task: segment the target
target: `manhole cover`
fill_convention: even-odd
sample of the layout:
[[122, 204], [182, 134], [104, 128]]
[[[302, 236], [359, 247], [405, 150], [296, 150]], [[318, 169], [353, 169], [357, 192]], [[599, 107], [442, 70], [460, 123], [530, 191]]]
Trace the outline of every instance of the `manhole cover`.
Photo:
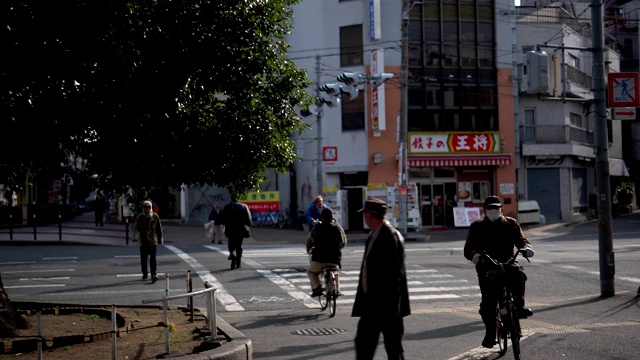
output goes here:
[[316, 336], [321, 336], [341, 334], [347, 331], [343, 329], [329, 328], [313, 328], [311, 329], [305, 329], [293, 331], [291, 334], [295, 335]]

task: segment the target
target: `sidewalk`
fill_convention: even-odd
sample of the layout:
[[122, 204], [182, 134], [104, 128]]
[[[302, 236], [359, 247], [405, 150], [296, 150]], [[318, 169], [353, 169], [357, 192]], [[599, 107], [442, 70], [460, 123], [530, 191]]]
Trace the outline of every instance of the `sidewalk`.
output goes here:
[[[117, 246], [138, 246], [131, 241], [132, 233], [132, 226], [121, 223], [105, 223], [103, 227], [96, 227], [93, 220], [93, 213], [85, 213], [68, 222], [63, 223], [60, 229], [57, 224], [38, 227], [36, 231], [36, 240], [34, 240], [33, 228], [28, 226], [14, 228], [11, 241], [8, 228], [0, 228], [0, 244], [10, 245], [33, 245], [34, 243], [51, 245], [74, 244]], [[251, 238], [245, 239], [244, 244], [268, 245], [285, 244], [298, 244], [305, 246], [307, 234], [301, 230], [260, 227], [252, 227]], [[208, 243], [203, 225], [180, 224], [174, 221], [164, 220], [163, 224], [165, 232], [165, 244], [195, 245]], [[415, 242], [442, 242], [459, 241], [463, 242], [466, 238], [468, 228], [456, 228], [446, 227], [442, 228], [424, 229], [417, 232], [410, 231], [405, 238], [408, 243]], [[526, 238], [533, 239], [553, 235], [557, 235], [570, 231], [575, 224], [558, 222], [546, 224], [522, 225]], [[347, 232], [348, 243], [355, 244], [364, 244], [369, 233], [365, 230]]]

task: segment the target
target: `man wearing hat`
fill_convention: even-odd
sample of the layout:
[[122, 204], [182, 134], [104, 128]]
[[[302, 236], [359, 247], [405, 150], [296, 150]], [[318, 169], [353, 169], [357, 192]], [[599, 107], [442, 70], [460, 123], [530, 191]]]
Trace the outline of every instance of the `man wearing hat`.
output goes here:
[[366, 242], [357, 291], [352, 313], [352, 317], [360, 317], [355, 340], [356, 352], [356, 360], [373, 359], [381, 332], [384, 337], [384, 344], [389, 359], [404, 359], [404, 353], [401, 341], [404, 332], [403, 317], [410, 315], [410, 309], [406, 274], [404, 244], [404, 238], [385, 218], [387, 210], [386, 203], [380, 199], [370, 198], [365, 201], [364, 207], [357, 212], [363, 212], [364, 219], [367, 225], [371, 230]]
[[[535, 255], [530, 243], [526, 238], [517, 220], [513, 218], [502, 215], [502, 204], [498, 196], [493, 195], [487, 197], [484, 202], [485, 217], [472, 223], [469, 229], [464, 248], [464, 257], [475, 263], [482, 297], [479, 311], [486, 328], [485, 336], [482, 342], [483, 347], [492, 348], [495, 344], [495, 328], [496, 306], [497, 302], [495, 284], [488, 278], [486, 272], [493, 269], [482, 263], [481, 253], [486, 253], [494, 259], [503, 263], [508, 262], [514, 255], [514, 248], [526, 250], [526, 258]], [[533, 314], [531, 310], [524, 307], [524, 296], [526, 276], [518, 263], [514, 262], [507, 270], [508, 280], [520, 318], [525, 318]]]
[[143, 213], [137, 216], [133, 231], [133, 242], [140, 241], [140, 246], [141, 266], [143, 277], [141, 278], [145, 281], [148, 277], [147, 261], [149, 260], [149, 265], [151, 274], [152, 284], [159, 280], [156, 271], [156, 253], [158, 244], [163, 244], [163, 231], [159, 216], [153, 212], [151, 201], [143, 201]]

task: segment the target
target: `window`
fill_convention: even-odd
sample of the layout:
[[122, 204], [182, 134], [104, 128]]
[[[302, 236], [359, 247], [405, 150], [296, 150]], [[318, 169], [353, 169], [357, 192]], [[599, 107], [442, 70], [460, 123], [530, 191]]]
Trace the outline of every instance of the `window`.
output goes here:
[[577, 57], [571, 54], [569, 54], [569, 65], [577, 69], [580, 69], [580, 59]]
[[340, 28], [340, 60], [341, 66], [363, 65], [363, 41], [362, 24], [350, 26]]
[[522, 135], [525, 142], [535, 142], [536, 140], [535, 123], [536, 125], [535, 116], [535, 110], [531, 108], [524, 110], [524, 115], [525, 121], [524, 128], [524, 132]]
[[582, 120], [583, 120], [582, 116], [579, 114], [574, 113], [570, 113], [570, 125], [575, 127], [582, 128], [583, 128], [583, 124]]
[[475, 202], [483, 202], [486, 197], [490, 195], [490, 183], [487, 181], [475, 181], [477, 182], [472, 182], [472, 201]]
[[349, 96], [341, 96], [342, 104], [342, 130], [344, 131], [365, 129], [365, 117], [364, 96], [364, 92], [359, 92], [358, 97], [355, 99], [351, 100]]

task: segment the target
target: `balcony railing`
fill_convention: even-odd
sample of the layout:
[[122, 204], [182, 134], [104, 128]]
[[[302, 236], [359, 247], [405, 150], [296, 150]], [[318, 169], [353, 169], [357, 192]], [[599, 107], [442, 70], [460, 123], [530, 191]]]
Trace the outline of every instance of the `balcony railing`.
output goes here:
[[540, 125], [536, 126], [529, 125], [520, 127], [520, 139], [521, 143], [550, 144], [577, 144], [590, 146], [594, 146], [594, 134], [592, 130], [583, 128], [579, 128], [571, 125]]

